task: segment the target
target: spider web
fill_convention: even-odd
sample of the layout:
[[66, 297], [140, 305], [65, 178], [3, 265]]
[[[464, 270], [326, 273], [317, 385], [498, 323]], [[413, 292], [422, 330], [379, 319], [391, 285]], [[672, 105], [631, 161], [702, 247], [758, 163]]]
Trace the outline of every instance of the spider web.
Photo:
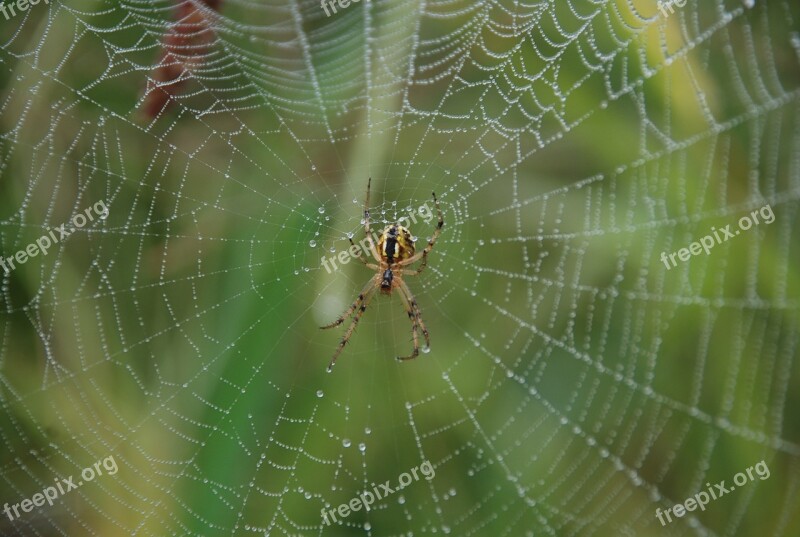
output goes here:
[[[800, 13], [792, 0], [690, 2], [670, 13], [644, 1], [397, 2], [364, 0], [327, 17], [316, 2], [223, 2], [218, 13], [198, 3], [214, 43], [198, 52], [171, 107], [153, 118], [142, 115], [164, 36], [173, 25], [173, 3], [82, 1], [33, 5], [3, 25], [0, 249], [6, 258], [102, 199], [110, 213], [3, 277], [0, 330], [0, 417], [2, 502], [16, 503], [111, 454], [120, 469], [0, 527], [2, 535], [791, 535], [799, 530], [800, 429], [791, 412], [798, 404], [798, 199], [800, 195]], [[320, 264], [363, 237], [363, 203], [368, 177], [372, 177], [372, 215], [378, 228], [440, 198], [446, 224], [425, 272], [409, 281], [431, 333], [432, 352], [400, 365], [393, 358], [411, 351], [410, 325], [398, 299], [375, 298], [330, 376], [324, 371], [341, 335], [316, 329], [343, 312], [372, 274], [355, 260], [329, 273]], [[662, 528], [655, 514], [763, 459], [772, 473]], [[669, 270], [658, 259], [768, 203], [777, 217]], [[321, 514], [427, 460], [437, 474], [326, 527]], [[422, 245], [436, 224], [419, 219], [410, 228]]]

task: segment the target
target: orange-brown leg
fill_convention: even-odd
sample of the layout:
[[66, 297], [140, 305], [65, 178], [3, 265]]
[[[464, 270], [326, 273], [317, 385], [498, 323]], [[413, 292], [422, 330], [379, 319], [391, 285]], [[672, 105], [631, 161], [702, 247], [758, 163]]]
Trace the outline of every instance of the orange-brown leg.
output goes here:
[[422, 317], [421, 311], [411, 290], [405, 282], [401, 278], [400, 285], [405, 292], [413, 309], [415, 310], [419, 327], [423, 334], [426, 344], [427, 350], [423, 349], [426, 353], [430, 348], [430, 340], [429, 333]]
[[424, 337], [426, 342], [426, 348], [430, 348], [430, 340], [428, 331], [422, 319], [421, 314], [414, 297], [407, 285], [401, 280], [399, 280], [398, 289], [406, 311], [412, 324], [412, 334], [414, 347], [412, 354], [406, 357], [398, 357], [398, 360], [407, 360], [416, 358], [419, 354], [419, 344], [418, 331], [422, 331]]
[[375, 260], [379, 263], [382, 261], [378, 254], [376, 246], [373, 240], [370, 219], [369, 206], [371, 182], [371, 178], [369, 178], [364, 210], [365, 232], [370, 249], [370, 251]]
[[[369, 263], [363, 255], [361, 250], [359, 247], [357, 257], [365, 266], [367, 266], [369, 269], [377, 271], [380, 267], [373, 263]], [[357, 248], [356, 244], [350, 238], [349, 240], [352, 246]]]
[[374, 295], [377, 288], [377, 286], [369, 290], [364, 298], [363, 297], [362, 303], [351, 324], [339, 344], [328, 366], [327, 371], [330, 372], [334, 366], [336, 361], [348, 342], [365, 311]]
[[339, 326], [353, 314], [369, 293], [371, 288], [376, 288], [380, 285], [377, 277], [373, 277], [368, 282], [352, 305], [338, 318], [330, 324], [320, 327], [322, 329], [327, 329]]
[[427, 265], [427, 261], [428, 257], [427, 252], [423, 251], [422, 254], [422, 262], [420, 266], [416, 269], [407, 268], [405, 269], [396, 269], [403, 275], [415, 276], [418, 275], [425, 269]]
[[424, 260], [422, 266], [418, 269], [417, 274], [425, 268], [428, 253], [432, 250], [436, 241], [440, 235], [444, 223], [441, 208], [434, 192], [433, 197], [438, 215], [438, 223], [433, 235], [424, 250], [407, 259], [401, 261], [396, 264], [399, 266], [404, 267], [414, 263], [422, 258]]

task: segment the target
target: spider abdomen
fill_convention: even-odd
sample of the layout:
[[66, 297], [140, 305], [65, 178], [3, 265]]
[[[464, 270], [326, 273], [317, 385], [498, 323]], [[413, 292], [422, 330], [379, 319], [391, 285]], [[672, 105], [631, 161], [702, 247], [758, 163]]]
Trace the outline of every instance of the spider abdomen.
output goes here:
[[382, 260], [390, 264], [410, 258], [415, 254], [414, 242], [410, 231], [405, 227], [398, 225], [390, 225], [384, 229], [379, 238], [378, 245], [378, 250], [381, 256]]

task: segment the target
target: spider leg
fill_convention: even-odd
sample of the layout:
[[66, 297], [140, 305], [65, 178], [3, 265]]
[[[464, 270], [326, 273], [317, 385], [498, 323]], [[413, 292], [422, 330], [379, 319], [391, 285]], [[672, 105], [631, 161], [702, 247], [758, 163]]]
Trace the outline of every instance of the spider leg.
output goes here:
[[348, 342], [370, 302], [373, 297], [378, 287], [376, 283], [375, 286], [367, 292], [366, 296], [363, 298], [362, 303], [352, 322], [340, 342], [328, 366], [327, 371], [330, 372], [334, 366], [336, 361]]
[[413, 309], [415, 310], [417, 317], [418, 324], [422, 332], [426, 342], [426, 346], [430, 349], [430, 340], [429, 333], [425, 324], [422, 317], [421, 311], [411, 290], [405, 282], [401, 278], [400, 283], [401, 287], [405, 292]]
[[407, 360], [416, 358], [419, 354], [418, 330], [422, 331], [426, 343], [426, 347], [430, 349], [430, 340], [429, 333], [422, 319], [421, 313], [412, 292], [405, 282], [400, 278], [398, 288], [400, 291], [400, 295], [410, 319], [412, 323], [412, 331], [414, 346], [412, 354], [406, 357], [398, 357], [398, 360]]
[[427, 252], [422, 251], [422, 262], [420, 266], [416, 269], [397, 269], [402, 275], [415, 276], [420, 274], [426, 268], [428, 259]]
[[353, 314], [361, 303], [365, 300], [365, 298], [371, 291], [378, 287], [379, 284], [376, 278], [371, 278], [362, 290], [358, 297], [348, 309], [338, 318], [330, 324], [320, 327], [322, 329], [327, 329], [339, 326]]
[[369, 205], [371, 182], [371, 177], [369, 177], [364, 211], [365, 231], [366, 237], [369, 245], [370, 251], [374, 259], [379, 263], [382, 261], [378, 253], [373, 239], [370, 221]]
[[419, 344], [418, 329], [417, 314], [413, 309], [405, 292], [399, 287], [399, 294], [410, 321], [411, 321], [412, 325], [413, 350], [411, 355], [403, 357], [398, 356], [396, 360], [401, 361], [415, 359], [419, 354]]
[[[359, 247], [357, 257], [365, 266], [367, 266], [369, 269], [377, 271], [381, 268], [373, 263], [369, 263], [363, 256], [361, 249]], [[356, 245], [351, 238], [350, 240], [351, 246], [356, 247]]]
[[420, 259], [424, 259], [423, 266], [419, 268], [417, 274], [423, 270], [426, 263], [427, 255], [433, 248], [436, 241], [440, 235], [444, 222], [442, 212], [438, 201], [434, 192], [433, 197], [438, 216], [438, 224], [432, 236], [424, 250], [407, 259], [398, 262], [397, 265], [401, 267], [407, 266], [414, 263]]

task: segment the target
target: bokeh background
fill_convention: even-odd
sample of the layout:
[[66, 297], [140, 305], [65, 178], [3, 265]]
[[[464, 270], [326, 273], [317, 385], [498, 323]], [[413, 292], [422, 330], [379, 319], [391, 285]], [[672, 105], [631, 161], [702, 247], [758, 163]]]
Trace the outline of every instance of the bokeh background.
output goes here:
[[[119, 469], [13, 521], [0, 515], [1, 535], [409, 535], [798, 535], [800, 458], [798, 341], [800, 142], [800, 10], [795, 0], [689, 2], [671, 12], [649, 1], [361, 1], [327, 17], [318, 2], [293, 1], [68, 1], [34, 5], [0, 24], [0, 255], [8, 257], [102, 199], [110, 214], [1, 278], [0, 303], [0, 502], [14, 504], [104, 458], [114, 456]], [[372, 273], [354, 261], [329, 274], [319, 262], [363, 237], [362, 211], [368, 177], [372, 178], [372, 214], [378, 228], [440, 196], [446, 226], [423, 275], [409, 280], [431, 334], [432, 352], [400, 365], [393, 358], [411, 352], [411, 328], [398, 297], [374, 299], [332, 374], [324, 371], [344, 329], [319, 331], [347, 307]], [[776, 218], [670, 270], [658, 259], [768, 203]], [[428, 460], [437, 474], [327, 527], [321, 513]], [[664, 527], [655, 514], [763, 460], [771, 473]], [[424, 244], [434, 226], [418, 223], [411, 230]]]

